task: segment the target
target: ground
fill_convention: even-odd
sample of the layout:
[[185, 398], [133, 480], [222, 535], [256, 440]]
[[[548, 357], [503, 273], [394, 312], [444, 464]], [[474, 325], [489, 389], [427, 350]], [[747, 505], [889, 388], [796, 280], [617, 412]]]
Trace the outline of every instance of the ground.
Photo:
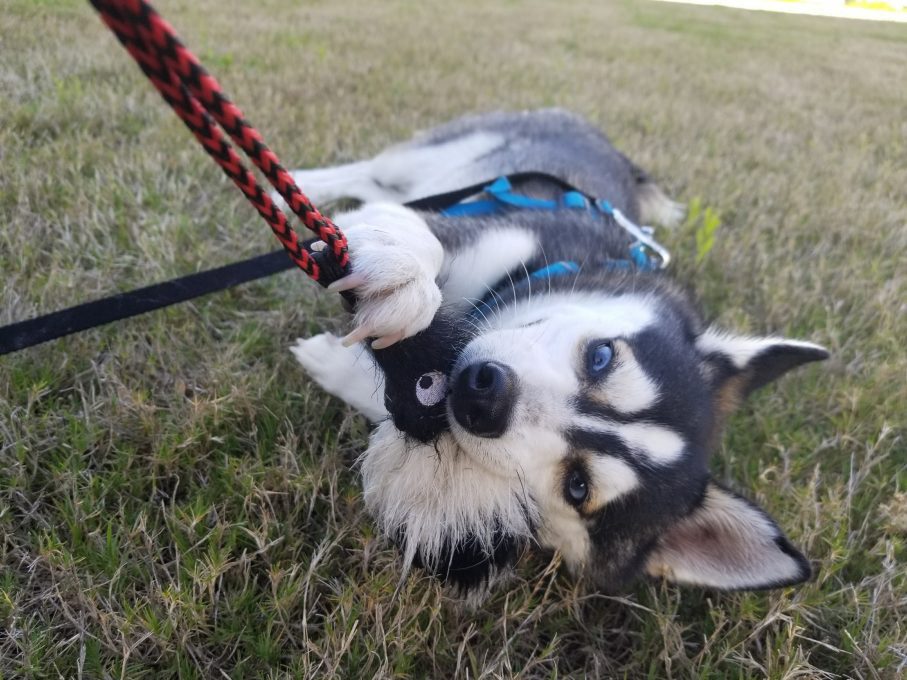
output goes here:
[[[783, 333], [828, 345], [833, 357], [759, 392], [732, 420], [713, 462], [714, 475], [766, 505], [817, 567], [812, 583], [772, 592], [729, 594], [645, 582], [621, 597], [591, 593], [545, 555], [523, 560], [514, 581], [474, 612], [457, 605], [434, 582], [417, 576], [400, 583], [397, 557], [366, 517], [352, 463], [367, 438], [367, 424], [308, 382], [287, 351], [295, 337], [339, 327], [344, 316], [336, 300], [295, 272], [0, 358], [0, 672], [3, 678], [559, 677], [682, 678], [898, 677], [907, 663], [907, 480], [904, 410], [907, 402], [907, 193], [907, 35], [902, 26], [640, 2], [377, 3], [214, 0], [161, 0], [159, 6], [289, 166], [312, 166], [358, 158], [461, 112], [560, 105], [590, 117], [672, 194], [696, 207], [684, 226], [665, 238], [676, 256], [676, 275], [697, 293], [708, 315], [740, 331]], [[198, 147], [82, 0], [6, 0], [0, 20], [0, 324], [274, 248], [270, 232]]]

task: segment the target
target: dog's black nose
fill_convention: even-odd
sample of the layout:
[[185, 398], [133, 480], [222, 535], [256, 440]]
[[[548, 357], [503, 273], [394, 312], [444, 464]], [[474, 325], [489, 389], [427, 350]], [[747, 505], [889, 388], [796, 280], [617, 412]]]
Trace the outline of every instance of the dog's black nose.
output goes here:
[[499, 363], [490, 361], [474, 363], [466, 367], [457, 377], [450, 396], [450, 404], [457, 422], [472, 434], [490, 438], [499, 437], [507, 428], [514, 404], [516, 391], [515, 377], [513, 371], [508, 367]]

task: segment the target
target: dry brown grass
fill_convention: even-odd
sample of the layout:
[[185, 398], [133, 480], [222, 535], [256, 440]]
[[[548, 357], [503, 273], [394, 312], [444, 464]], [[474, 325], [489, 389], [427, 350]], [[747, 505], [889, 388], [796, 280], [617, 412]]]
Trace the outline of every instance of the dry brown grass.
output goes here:
[[[895, 678], [907, 667], [905, 455], [907, 248], [907, 39], [903, 27], [647, 3], [383, 3], [173, 0], [159, 5], [289, 164], [316, 165], [364, 156], [423, 127], [468, 111], [560, 104], [593, 119], [676, 196], [708, 206], [723, 218], [714, 250], [697, 266], [694, 219], [671, 237], [680, 276], [697, 290], [710, 314], [741, 330], [784, 332], [825, 343], [834, 359], [769, 388], [732, 420], [714, 472], [764, 502], [817, 563], [817, 579], [803, 587], [769, 593], [725, 594], [644, 584], [622, 599], [590, 594], [540, 557], [524, 562], [514, 583], [475, 612], [461, 611], [430, 581], [413, 577], [396, 596], [396, 554], [374, 535], [348, 465], [366, 440], [366, 425], [309, 384], [285, 351], [292, 339], [337, 323], [339, 308], [294, 271], [230, 292], [0, 359], [0, 676], [5, 677], [574, 677]], [[0, 323], [274, 247], [265, 228], [198, 149], [82, 0], [7, 0], [0, 15]]]

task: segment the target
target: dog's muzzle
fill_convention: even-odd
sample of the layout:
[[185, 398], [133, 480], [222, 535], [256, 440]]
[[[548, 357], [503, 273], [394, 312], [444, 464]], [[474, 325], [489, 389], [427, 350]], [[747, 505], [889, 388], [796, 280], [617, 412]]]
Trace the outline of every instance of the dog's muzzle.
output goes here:
[[456, 378], [450, 396], [450, 405], [457, 422], [470, 433], [481, 437], [492, 438], [501, 436], [507, 428], [516, 398], [516, 381], [514, 372], [508, 366], [492, 361], [474, 363], [465, 367]]

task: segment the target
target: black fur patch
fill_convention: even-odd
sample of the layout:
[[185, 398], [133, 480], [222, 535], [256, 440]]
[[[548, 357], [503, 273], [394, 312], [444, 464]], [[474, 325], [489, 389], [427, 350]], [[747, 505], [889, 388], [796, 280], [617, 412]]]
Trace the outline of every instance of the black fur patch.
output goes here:
[[422, 404], [417, 397], [417, 387], [422, 377], [431, 372], [437, 372], [448, 377], [453, 366], [463, 348], [474, 335], [474, 325], [461, 316], [455, 316], [441, 309], [428, 328], [413, 336], [384, 349], [373, 351], [374, 359], [383, 372], [385, 379], [385, 406], [398, 430], [424, 443], [434, 441], [440, 433], [449, 429], [446, 397], [431, 405]]
[[[499, 530], [493, 534], [493, 549], [489, 552], [471, 538], [453, 545], [446, 543], [437, 560], [429, 564], [418, 551], [413, 561], [414, 566], [425, 569], [445, 583], [450, 585], [461, 595], [488, 587], [493, 579], [515, 563], [525, 547], [525, 542]], [[402, 536], [397, 536], [397, 544], [403, 546]]]

